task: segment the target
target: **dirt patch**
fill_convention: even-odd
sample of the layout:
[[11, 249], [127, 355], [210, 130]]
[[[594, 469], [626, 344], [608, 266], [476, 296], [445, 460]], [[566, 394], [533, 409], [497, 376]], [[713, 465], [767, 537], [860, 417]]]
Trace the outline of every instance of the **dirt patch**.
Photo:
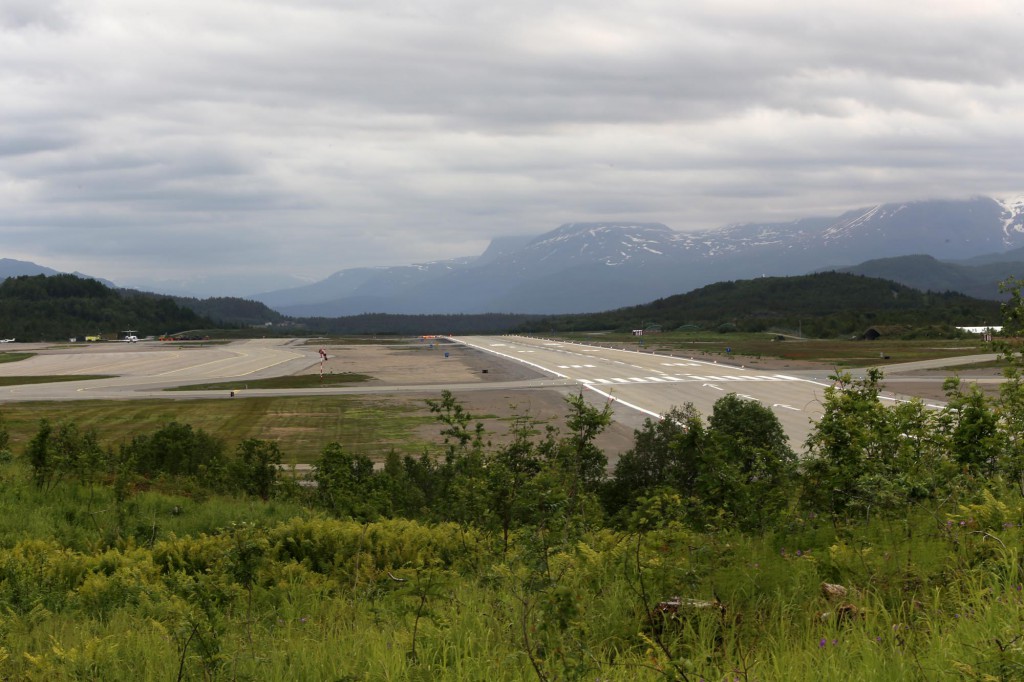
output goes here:
[[[455, 396], [468, 412], [482, 422], [490, 442], [497, 447], [510, 441], [509, 430], [516, 416], [529, 416], [538, 421], [540, 431], [548, 424], [563, 431], [566, 413], [565, 393], [557, 389], [483, 389], [487, 383], [525, 380], [550, 377], [523, 364], [514, 362], [459, 344], [425, 342], [402, 345], [349, 345], [325, 346], [328, 357], [324, 364], [324, 374], [346, 372], [370, 375], [374, 379], [360, 385], [403, 386], [422, 384], [437, 388], [419, 393], [396, 395], [391, 398], [417, 407], [425, 415], [430, 414], [426, 399], [438, 400], [442, 389], [449, 384], [481, 384], [481, 389], [457, 392]], [[596, 441], [612, 463], [633, 445], [633, 426], [614, 422]], [[443, 442], [438, 424], [426, 424], [416, 430], [416, 435], [426, 441]], [[318, 363], [300, 373], [311, 374], [321, 371]]]
[[[323, 363], [323, 374], [355, 373], [369, 375], [374, 378], [364, 385], [462, 384], [522, 380], [547, 376], [524, 365], [507, 362], [487, 353], [458, 344], [424, 342], [401, 345], [360, 345], [324, 346], [329, 358]], [[316, 374], [322, 370], [318, 362], [298, 374]]]
[[[883, 378], [882, 385], [883, 390], [890, 391], [904, 395], [910, 395], [927, 400], [946, 400], [946, 395], [942, 388], [942, 383], [946, 376], [954, 376], [950, 373], [940, 378], [923, 377], [916, 381], [912, 378], [887, 382]], [[964, 392], [971, 390], [971, 386], [976, 386], [981, 389], [981, 392], [990, 397], [997, 397], [999, 393], [999, 387], [1002, 383], [1001, 379], [989, 376], [983, 377], [969, 377], [961, 376]]]
[[[510, 430], [516, 417], [529, 417], [535, 421], [539, 439], [548, 425], [554, 427], [565, 435], [565, 418], [568, 412], [564, 393], [556, 389], [514, 389], [510, 390], [474, 390], [455, 394], [456, 398], [473, 417], [484, 425], [488, 441], [494, 446], [500, 446], [511, 442]], [[610, 464], [614, 465], [620, 455], [634, 446], [634, 427], [618, 421], [614, 421], [596, 440], [596, 444], [607, 456]], [[419, 427], [415, 434], [424, 440], [442, 443], [444, 438], [440, 436], [441, 425], [436, 422]], [[429, 409], [426, 405], [426, 399], [438, 400], [440, 394], [424, 394], [420, 396], [402, 397], [423, 405], [424, 414], [429, 414]]]

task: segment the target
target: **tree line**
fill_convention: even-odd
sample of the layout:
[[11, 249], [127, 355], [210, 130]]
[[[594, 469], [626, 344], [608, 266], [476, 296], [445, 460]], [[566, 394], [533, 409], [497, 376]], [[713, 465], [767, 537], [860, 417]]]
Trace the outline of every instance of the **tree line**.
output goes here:
[[975, 299], [956, 292], [924, 292], [887, 280], [836, 272], [825, 272], [810, 275], [790, 277], [771, 277], [715, 283], [687, 293], [659, 299], [647, 304], [598, 313], [544, 317], [521, 325], [517, 332], [618, 330], [628, 331], [644, 324], [657, 324], [667, 331], [690, 325], [705, 329], [758, 332], [778, 327], [795, 329], [799, 324], [807, 335], [828, 338], [862, 333], [872, 325], [909, 325], [918, 329], [932, 327], [947, 335], [955, 333], [954, 327], [993, 324], [1000, 316], [1000, 304], [995, 301]]
[[67, 274], [11, 277], [0, 282], [0, 334], [26, 341], [66, 339], [72, 337], [100, 334], [113, 336], [122, 331], [130, 329], [156, 334], [213, 326], [211, 321], [165, 297], [138, 292], [112, 289], [97, 281]]

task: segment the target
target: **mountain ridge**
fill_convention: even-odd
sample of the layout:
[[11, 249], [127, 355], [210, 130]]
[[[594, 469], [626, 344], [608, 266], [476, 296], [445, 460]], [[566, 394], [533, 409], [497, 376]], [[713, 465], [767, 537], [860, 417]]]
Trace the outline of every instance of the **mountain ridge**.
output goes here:
[[[963, 290], [975, 296], [998, 297], [997, 280], [1018, 272], [1014, 263], [1024, 262], [1024, 194], [1000, 199], [978, 197], [962, 200], [935, 200], [882, 204], [847, 211], [837, 216], [802, 217], [790, 221], [737, 223], [714, 229], [679, 232], [661, 223], [632, 221], [568, 222], [540, 235], [495, 237], [481, 254], [409, 265], [346, 268], [316, 282], [239, 297], [263, 303], [278, 313], [294, 317], [337, 317], [369, 313], [420, 314], [471, 314], [487, 312], [541, 315], [591, 312], [632, 305], [688, 291], [719, 281], [765, 276], [791, 276], [832, 269], [854, 272], [862, 265], [872, 273], [919, 287]], [[0, 258], [0, 277], [25, 274], [55, 274], [55, 270], [24, 261]], [[925, 255], [935, 262], [911, 261], [912, 267], [871, 261]], [[906, 279], [912, 272], [921, 276], [916, 280]]]
[[302, 299], [283, 290], [254, 297], [286, 315], [338, 316], [374, 312], [405, 314], [501, 312], [540, 314], [590, 312], [639, 303], [697, 288], [716, 281], [769, 275], [784, 276], [853, 266], [873, 259], [924, 254], [939, 259], [978, 257], [1024, 245], [1024, 196], [998, 200], [982, 196], [965, 200], [936, 200], [883, 204], [852, 210], [833, 217], [808, 217], [784, 222], [742, 223], [711, 230], [678, 232], [661, 223], [625, 221], [571, 222], [528, 240], [509, 238], [493, 242], [480, 256], [419, 265], [376, 268], [356, 292], [330, 287], [329, 281], [359, 269], [342, 270], [317, 284], [318, 300]]

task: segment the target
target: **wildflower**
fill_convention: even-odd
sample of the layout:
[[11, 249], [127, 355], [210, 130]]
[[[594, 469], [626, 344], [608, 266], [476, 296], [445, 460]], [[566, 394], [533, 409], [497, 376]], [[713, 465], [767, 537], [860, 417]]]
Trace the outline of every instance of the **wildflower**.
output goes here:
[[825, 638], [821, 638], [818, 644], [819, 648], [825, 648], [827, 644], [827, 639]]

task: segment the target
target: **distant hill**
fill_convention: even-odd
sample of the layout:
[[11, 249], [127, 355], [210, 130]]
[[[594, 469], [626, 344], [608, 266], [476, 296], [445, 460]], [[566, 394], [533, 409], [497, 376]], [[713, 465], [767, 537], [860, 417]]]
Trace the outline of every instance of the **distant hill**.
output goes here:
[[23, 261], [7, 258], [0, 258], [0, 280], [12, 277], [28, 275], [46, 275], [71, 274], [84, 279], [94, 279], [111, 288], [116, 288], [116, 285], [109, 281], [104, 279], [83, 274], [78, 272], [70, 273], [62, 273], [51, 268], [39, 265], [29, 261]]
[[227, 297], [217, 297], [202, 299], [182, 297], [173, 297], [175, 303], [221, 325], [238, 326], [258, 326], [268, 324], [280, 324], [285, 323], [290, 319], [271, 309], [262, 303], [241, 298]]
[[847, 268], [841, 268], [836, 271], [888, 279], [918, 289], [936, 291], [955, 291], [977, 298], [1002, 300], [1007, 297], [999, 291], [999, 283], [1010, 277], [1024, 278], [1024, 250], [1018, 249], [1001, 254], [991, 254], [964, 261], [941, 261], [928, 255], [916, 255], [872, 260]]
[[806, 336], [828, 337], [857, 335], [876, 325], [909, 325], [921, 333], [928, 328], [941, 328], [948, 332], [955, 326], [994, 324], [1000, 319], [1000, 304], [996, 301], [975, 299], [961, 294], [924, 292], [887, 280], [837, 272], [825, 272], [810, 275], [787, 277], [769, 277], [712, 284], [688, 293], [656, 300], [648, 304], [622, 308], [602, 313], [543, 317], [519, 327], [517, 331], [592, 331], [613, 329], [623, 331], [657, 325], [667, 332], [690, 324], [705, 329], [724, 329], [746, 331], [766, 331], [776, 329], [802, 329]]
[[55, 270], [27, 261], [23, 261], [7, 258], [0, 258], [0, 279], [28, 275], [51, 275], [62, 274]]
[[441, 314], [429, 315], [405, 315], [378, 313], [331, 318], [295, 318], [290, 321], [298, 328], [330, 334], [383, 335], [457, 335], [506, 333], [539, 317], [519, 314], [486, 314], [464, 315]]
[[126, 330], [135, 330], [139, 336], [160, 334], [213, 326], [210, 320], [178, 305], [168, 297], [113, 289], [94, 279], [84, 279], [71, 274], [39, 275], [10, 276], [0, 284], [0, 336], [21, 341], [65, 340], [71, 337], [98, 335], [113, 337]]

